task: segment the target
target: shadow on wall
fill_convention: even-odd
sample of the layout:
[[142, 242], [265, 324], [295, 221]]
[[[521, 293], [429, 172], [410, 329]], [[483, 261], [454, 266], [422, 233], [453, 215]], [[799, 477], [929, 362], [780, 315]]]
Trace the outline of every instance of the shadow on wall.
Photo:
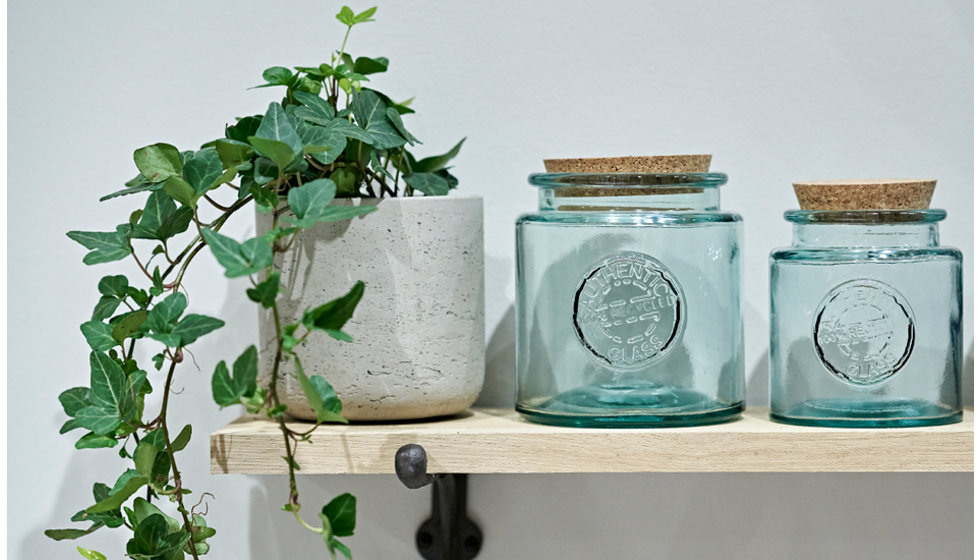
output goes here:
[[[415, 532], [422, 522], [429, 517], [431, 489], [410, 490], [404, 487], [394, 475], [326, 475], [322, 476], [299, 476], [298, 483], [304, 521], [315, 526], [319, 525], [318, 514], [321, 507], [337, 495], [348, 491], [357, 497], [357, 517], [355, 535], [341, 540], [352, 549], [355, 558], [416, 559], [420, 557], [415, 550]], [[301, 527], [292, 516], [279, 508], [288, 498], [288, 478], [278, 475], [248, 476], [251, 487], [249, 495], [248, 559], [265, 560], [299, 558], [329, 558], [328, 553], [320, 536]]]
[[[487, 344], [486, 354], [484, 387], [474, 406], [513, 408], [516, 397], [516, 343], [515, 326], [516, 320], [514, 303], [510, 302], [497, 324], [493, 329]], [[506, 302], [511, 299], [506, 292], [506, 288], [513, 283], [514, 263], [511, 258], [496, 258], [486, 254], [485, 285], [486, 302], [491, 305]], [[486, 311], [490, 317], [495, 311], [492, 307]]]
[[515, 373], [516, 355], [515, 322], [515, 306], [511, 304], [494, 330], [487, 345], [486, 360], [486, 372], [483, 390], [474, 406], [487, 407], [513, 407], [516, 393], [516, 377]]

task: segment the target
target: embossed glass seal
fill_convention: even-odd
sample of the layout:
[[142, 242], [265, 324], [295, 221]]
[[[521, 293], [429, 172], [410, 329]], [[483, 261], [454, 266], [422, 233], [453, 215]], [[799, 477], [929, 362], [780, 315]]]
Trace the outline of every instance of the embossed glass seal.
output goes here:
[[685, 322], [685, 303], [682, 290], [676, 278], [660, 261], [643, 253], [630, 251], [618, 253], [608, 257], [588, 269], [575, 293], [573, 308], [573, 322], [578, 339], [593, 357], [604, 365], [620, 369], [637, 369], [656, 361], [667, 353], [679, 337]]
[[824, 366], [839, 379], [857, 385], [870, 385], [879, 383], [893, 376], [905, 365], [914, 347], [915, 335], [914, 317], [908, 302], [896, 289], [882, 282], [868, 279], [860, 279], [842, 283], [830, 291], [818, 307], [813, 326], [813, 340], [816, 352]]

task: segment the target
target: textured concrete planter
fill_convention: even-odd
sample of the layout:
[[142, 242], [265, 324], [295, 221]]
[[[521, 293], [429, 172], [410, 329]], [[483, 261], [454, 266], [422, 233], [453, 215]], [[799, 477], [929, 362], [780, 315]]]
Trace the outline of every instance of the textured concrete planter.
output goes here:
[[[481, 198], [445, 197], [344, 200], [338, 203], [378, 205], [377, 212], [340, 224], [320, 224], [301, 235], [289, 253], [277, 263], [282, 272], [284, 293], [279, 308], [285, 322], [295, 322], [304, 310], [345, 294], [358, 279], [366, 283], [364, 296], [344, 330], [355, 339], [348, 344], [315, 332], [298, 351], [307, 375], [321, 374], [336, 390], [344, 405], [343, 415], [352, 420], [390, 420], [426, 418], [462, 412], [476, 400], [484, 379], [483, 207]], [[280, 363], [279, 396], [292, 416], [307, 419], [316, 419], [294, 375], [291, 361]], [[261, 371], [271, 372], [275, 351], [275, 333], [271, 314], [260, 310]], [[268, 230], [272, 216], [260, 213], [257, 218], [257, 231]]]

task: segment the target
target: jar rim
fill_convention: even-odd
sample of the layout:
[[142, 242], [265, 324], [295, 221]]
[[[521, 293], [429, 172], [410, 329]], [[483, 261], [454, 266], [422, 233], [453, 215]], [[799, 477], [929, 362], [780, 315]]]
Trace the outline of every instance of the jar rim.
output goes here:
[[727, 182], [728, 176], [723, 173], [534, 173], [529, 175], [528, 182], [533, 186], [544, 188], [572, 188], [579, 187], [619, 189], [626, 187], [653, 191], [663, 188], [674, 188], [681, 187], [695, 189], [716, 188]]
[[784, 213], [784, 220], [797, 224], [885, 224], [908, 223], [933, 223], [938, 222], [946, 218], [947, 212], [941, 209], [876, 209], [872, 210], [789, 210]]

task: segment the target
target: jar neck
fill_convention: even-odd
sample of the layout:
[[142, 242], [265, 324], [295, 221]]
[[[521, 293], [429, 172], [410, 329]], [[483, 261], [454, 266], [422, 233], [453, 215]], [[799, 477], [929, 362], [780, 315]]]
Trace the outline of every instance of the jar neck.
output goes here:
[[851, 224], [829, 223], [796, 223], [793, 227], [793, 247], [866, 247], [870, 248], [893, 247], [899, 248], [910, 247], [937, 247], [939, 242], [938, 223], [897, 224]]
[[543, 211], [571, 211], [578, 212], [599, 211], [603, 212], [616, 211], [655, 211], [688, 212], [715, 211], [719, 210], [720, 197], [718, 188], [665, 188], [638, 190], [624, 189], [610, 189], [566, 188], [539, 188], [539, 209]]
[[539, 188], [539, 209], [543, 211], [598, 212], [662, 211], [667, 212], [702, 212], [719, 210], [719, 187], [727, 181], [727, 176], [721, 173], [540, 173], [529, 176], [529, 182]]

